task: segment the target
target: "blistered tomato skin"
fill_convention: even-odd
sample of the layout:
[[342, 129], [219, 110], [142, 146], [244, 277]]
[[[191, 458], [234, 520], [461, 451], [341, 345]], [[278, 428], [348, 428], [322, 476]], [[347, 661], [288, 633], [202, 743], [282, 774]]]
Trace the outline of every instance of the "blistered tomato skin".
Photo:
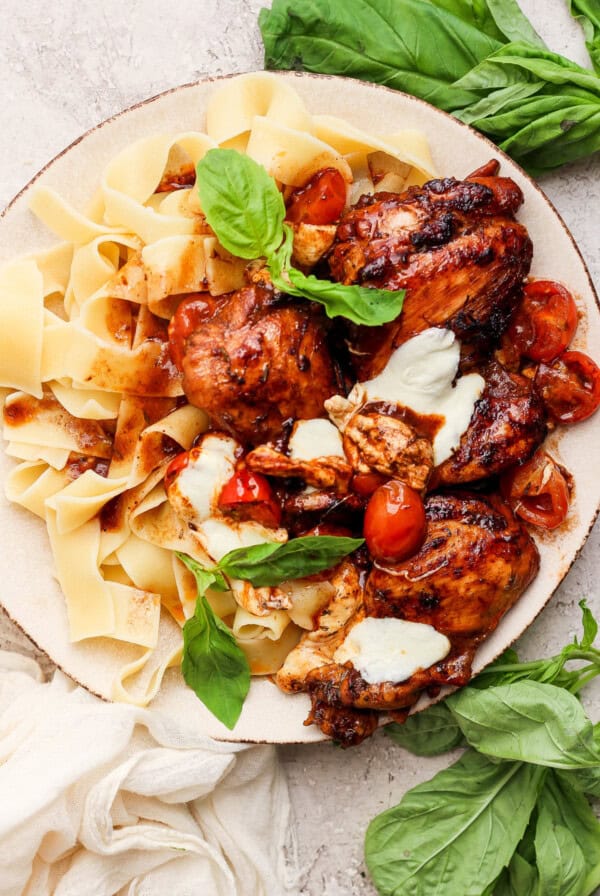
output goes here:
[[168, 330], [169, 340], [169, 351], [173, 362], [179, 370], [183, 370], [183, 362], [188, 338], [202, 323], [210, 319], [215, 312], [217, 303], [216, 299], [206, 293], [189, 295], [179, 305], [169, 324]]
[[556, 529], [567, 517], [570, 500], [569, 485], [561, 469], [548, 454], [539, 449], [530, 461], [504, 475], [500, 481], [501, 492], [510, 505], [515, 515], [532, 525], [548, 530]]
[[547, 412], [552, 419], [561, 424], [572, 424], [580, 422], [591, 416], [600, 406], [600, 369], [590, 357], [579, 351], [564, 352], [552, 365], [540, 364], [533, 383], [542, 399]]
[[240, 520], [252, 520], [270, 528], [276, 528], [280, 525], [282, 512], [270, 484], [264, 475], [258, 473], [254, 473], [245, 467], [241, 467], [234, 474], [229, 481], [225, 483], [219, 497], [218, 506], [221, 511]]
[[318, 171], [305, 186], [295, 191], [289, 200], [286, 212], [286, 220], [295, 224], [327, 225], [335, 223], [341, 215], [346, 203], [346, 182], [338, 170], [333, 168], [329, 168]]
[[575, 333], [578, 323], [578, 310], [572, 295], [565, 287], [554, 281], [539, 280], [528, 283], [524, 288], [522, 302], [512, 320], [507, 334], [510, 341], [521, 355], [538, 362], [552, 362], [568, 347]]
[[423, 502], [418, 492], [398, 480], [392, 480], [377, 488], [368, 502], [364, 520], [364, 535], [368, 549], [375, 560], [380, 562], [396, 563], [406, 559], [416, 553], [423, 543], [426, 532], [426, 520]]

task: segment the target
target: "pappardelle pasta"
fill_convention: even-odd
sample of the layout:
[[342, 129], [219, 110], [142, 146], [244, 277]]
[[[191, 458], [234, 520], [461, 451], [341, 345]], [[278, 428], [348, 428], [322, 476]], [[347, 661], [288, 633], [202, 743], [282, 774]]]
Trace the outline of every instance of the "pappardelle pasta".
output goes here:
[[[15, 260], [0, 270], [0, 384], [6, 391], [3, 426], [7, 453], [17, 461], [5, 485], [9, 499], [45, 520], [59, 582], [65, 597], [71, 639], [112, 638], [138, 646], [140, 659], [122, 669], [113, 689], [115, 697], [144, 705], [155, 695], [166, 667], [180, 662], [181, 647], [160, 650], [159, 629], [160, 613], [168, 613], [181, 625], [194, 614], [196, 587], [193, 575], [177, 557], [178, 551], [208, 566], [220, 558], [208, 555], [202, 534], [185, 523], [167, 499], [164, 474], [174, 457], [190, 449], [209, 424], [205, 411], [185, 401], [181, 373], [170, 355], [166, 327], [184, 298], [199, 292], [215, 298], [245, 287], [248, 263], [222, 247], [206, 220], [195, 185], [195, 167], [211, 148], [235, 149], [264, 166], [286, 197], [324, 169], [338, 170], [346, 183], [349, 203], [374, 190], [397, 192], [425, 181], [435, 174], [425, 137], [411, 129], [383, 136], [371, 136], [332, 116], [310, 115], [299, 96], [279, 79], [261, 74], [236, 77], [216, 90], [207, 109], [205, 133], [185, 131], [147, 138], [131, 145], [109, 163], [85, 213], [74, 208], [46, 186], [33, 191], [31, 210], [62, 240], [53, 249]], [[276, 673], [326, 598], [329, 583], [291, 583], [286, 608], [270, 608], [248, 601], [243, 588], [207, 592], [212, 610], [227, 624], [246, 655], [253, 675]], [[331, 241], [331, 227], [302, 223], [295, 230], [294, 251], [297, 264], [309, 269]]]

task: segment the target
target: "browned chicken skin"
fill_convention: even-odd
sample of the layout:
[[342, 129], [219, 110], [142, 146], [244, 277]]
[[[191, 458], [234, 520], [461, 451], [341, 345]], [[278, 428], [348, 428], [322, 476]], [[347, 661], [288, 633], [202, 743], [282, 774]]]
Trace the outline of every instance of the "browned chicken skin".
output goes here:
[[524, 377], [507, 371], [497, 362], [491, 362], [484, 372], [486, 386], [481, 398], [477, 401], [469, 427], [462, 436], [459, 447], [449, 458], [434, 471], [433, 481], [437, 485], [452, 485], [467, 483], [498, 474], [513, 465], [526, 461], [546, 436], [546, 424], [542, 402], [534, 390], [531, 381]]
[[314, 306], [284, 297], [265, 285], [253, 285], [213, 303], [210, 315], [186, 338], [183, 350], [177, 345], [175, 354], [183, 354], [184, 390], [190, 403], [206, 410], [214, 426], [228, 432], [245, 442], [255, 444], [279, 437], [284, 421], [289, 418], [304, 419], [324, 416], [323, 402], [339, 390], [335, 369], [326, 342], [326, 334], [321, 311]]
[[451, 178], [430, 181], [422, 187], [412, 187], [403, 194], [382, 193], [363, 197], [341, 220], [329, 258], [332, 277], [345, 284], [358, 283], [368, 286], [407, 291], [402, 314], [397, 320], [378, 328], [349, 325], [348, 346], [359, 380], [371, 379], [383, 369], [393, 349], [412, 336], [431, 326], [449, 326], [462, 339], [480, 341], [501, 334], [519, 297], [521, 285], [530, 268], [532, 245], [525, 227], [513, 218], [523, 199], [520, 188], [510, 179], [475, 173], [472, 179], [461, 181]]
[[[286, 690], [309, 690], [313, 706], [311, 717], [331, 736], [346, 745], [357, 743], [372, 726], [372, 710], [396, 711], [410, 708], [424, 690], [450, 685], [461, 686], [470, 681], [472, 660], [478, 644], [489, 635], [534, 578], [539, 568], [539, 555], [532, 539], [499, 496], [484, 497], [459, 493], [430, 495], [425, 502], [428, 525], [426, 540], [417, 554], [403, 563], [373, 568], [368, 577], [363, 600], [356, 598], [352, 604], [343, 592], [329, 605], [330, 617], [321, 614], [316, 631], [305, 635], [288, 659], [278, 676]], [[420, 669], [406, 681], [370, 684], [348, 663], [342, 665], [333, 661], [333, 655], [354, 624], [366, 616], [391, 617], [428, 624], [447, 636], [452, 647], [446, 659], [428, 668]]]
[[419, 552], [405, 562], [385, 568], [375, 567], [368, 578], [365, 600], [367, 614], [380, 617], [395, 616], [410, 621], [430, 624], [449, 638], [453, 644], [466, 643], [471, 650], [496, 627], [502, 616], [515, 602], [536, 575], [539, 567], [539, 555], [534, 543], [523, 525], [517, 521], [508, 507], [499, 496], [480, 497], [466, 492], [462, 494], [434, 494], [426, 497], [427, 536]]

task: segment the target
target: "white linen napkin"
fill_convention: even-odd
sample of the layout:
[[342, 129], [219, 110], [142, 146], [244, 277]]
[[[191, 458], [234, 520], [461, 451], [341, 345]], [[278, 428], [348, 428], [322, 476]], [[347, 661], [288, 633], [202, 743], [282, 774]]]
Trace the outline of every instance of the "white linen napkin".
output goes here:
[[293, 891], [294, 858], [285, 847], [293, 842], [287, 786], [273, 746], [218, 743], [198, 734], [182, 719], [128, 705], [106, 703], [77, 687], [58, 671], [51, 682], [44, 683], [36, 662], [18, 654], [0, 650], [0, 896], [282, 896]]

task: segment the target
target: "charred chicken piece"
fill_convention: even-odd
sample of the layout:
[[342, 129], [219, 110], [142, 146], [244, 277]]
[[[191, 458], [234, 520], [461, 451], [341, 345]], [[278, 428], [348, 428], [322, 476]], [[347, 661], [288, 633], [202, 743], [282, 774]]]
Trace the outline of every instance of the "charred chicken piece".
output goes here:
[[357, 411], [354, 403], [340, 396], [334, 396], [325, 403], [330, 417], [342, 431], [344, 452], [355, 472], [361, 474], [376, 473], [403, 481], [415, 490], [420, 491], [426, 486], [433, 467], [433, 449], [431, 440], [418, 432], [407, 422], [394, 415], [395, 406], [388, 406], [389, 413], [382, 413], [375, 407], [364, 406]]
[[365, 601], [367, 614], [380, 617], [395, 616], [409, 621], [427, 623], [448, 637], [453, 645], [465, 643], [470, 651], [495, 628], [503, 615], [516, 601], [536, 575], [539, 567], [539, 555], [533, 540], [499, 496], [483, 497], [459, 493], [431, 495], [426, 499], [427, 534], [425, 542], [417, 554], [403, 563], [372, 570], [367, 583]]
[[530, 381], [516, 373], [509, 373], [499, 362], [491, 362], [484, 372], [486, 387], [481, 397], [476, 403], [473, 415], [456, 451], [433, 472], [436, 485], [452, 485], [471, 482], [497, 474], [516, 464], [527, 460], [546, 436], [546, 425], [543, 406]]
[[[465, 685], [470, 678], [472, 661], [477, 645], [495, 629], [504, 613], [513, 605], [538, 572], [539, 556], [533, 541], [502, 500], [495, 496], [488, 498], [465, 495], [431, 495], [426, 500], [428, 531], [425, 543], [415, 556], [400, 564], [374, 568], [369, 575], [363, 601], [356, 599], [353, 606], [340, 595], [325, 609], [333, 611], [325, 629], [322, 610], [318, 628], [304, 637], [286, 661], [280, 675], [287, 676], [288, 689], [309, 691], [313, 705], [311, 717], [343, 743], [356, 743], [362, 731], [368, 730], [372, 710], [396, 711], [409, 709], [424, 690], [438, 691], [442, 685]], [[450, 640], [450, 651], [444, 659], [427, 668], [419, 669], [405, 681], [366, 682], [350, 662], [342, 664], [334, 660], [336, 652], [354, 625], [369, 616], [399, 618], [407, 621], [429, 624]], [[346, 716], [351, 707], [355, 714]]]
[[250, 444], [255, 444], [278, 437], [287, 418], [311, 418], [324, 416], [323, 401], [339, 390], [336, 372], [326, 342], [326, 331], [320, 310], [308, 304], [282, 296], [267, 285], [256, 284], [208, 304], [193, 328], [178, 325], [178, 311], [169, 327], [173, 358], [180, 358], [184, 375], [183, 386], [190, 403], [205, 410], [214, 426]]
[[325, 456], [309, 460], [294, 459], [277, 450], [270, 445], [260, 445], [248, 454], [245, 460], [249, 469], [262, 474], [282, 478], [292, 478], [299, 477], [307, 484], [316, 488], [327, 489], [332, 489], [336, 492], [342, 494], [347, 492], [352, 473], [352, 468], [346, 460], [338, 456]]
[[393, 349], [412, 336], [431, 326], [449, 326], [462, 339], [473, 342], [486, 341], [502, 333], [519, 298], [521, 283], [529, 271], [532, 255], [532, 245], [526, 229], [513, 218], [523, 199], [520, 189], [511, 179], [476, 173], [462, 182], [453, 178], [433, 180], [420, 187], [412, 187], [402, 194], [381, 193], [363, 197], [341, 220], [328, 261], [333, 278], [345, 284], [357, 283], [368, 286], [407, 291], [402, 314], [394, 321], [376, 329], [348, 325], [348, 344], [358, 378], [364, 380], [371, 379], [383, 369]]

